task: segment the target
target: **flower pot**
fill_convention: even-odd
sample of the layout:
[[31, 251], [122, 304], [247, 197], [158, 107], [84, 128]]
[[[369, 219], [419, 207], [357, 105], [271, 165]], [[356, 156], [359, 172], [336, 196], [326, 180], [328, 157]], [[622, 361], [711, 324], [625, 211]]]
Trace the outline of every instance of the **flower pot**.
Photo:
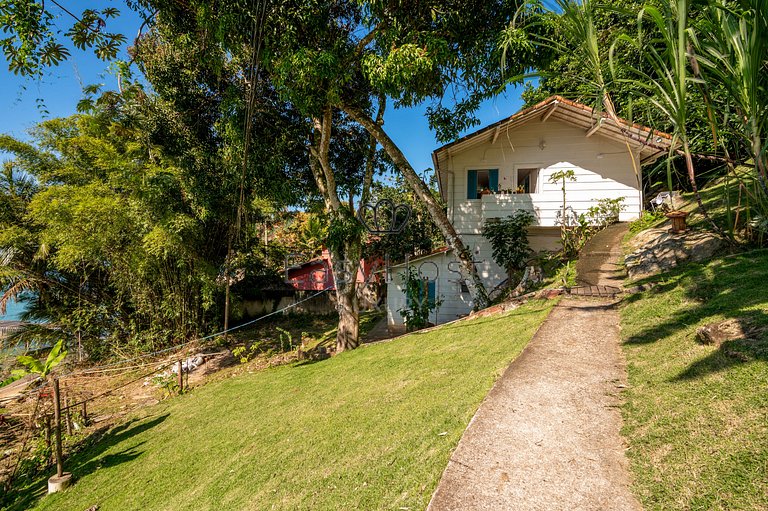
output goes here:
[[675, 234], [678, 233], [682, 233], [687, 231], [686, 219], [689, 213], [684, 211], [674, 210], [676, 211], [670, 211], [664, 215], [671, 220], [672, 226], [670, 232]]

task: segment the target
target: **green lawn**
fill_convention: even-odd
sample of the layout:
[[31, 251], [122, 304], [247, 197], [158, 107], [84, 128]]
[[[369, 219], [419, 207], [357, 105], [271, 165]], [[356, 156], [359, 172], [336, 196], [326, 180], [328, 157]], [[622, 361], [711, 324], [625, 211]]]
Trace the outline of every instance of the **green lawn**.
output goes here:
[[69, 460], [67, 466], [79, 480], [69, 491], [37, 500], [31, 489], [15, 508], [82, 511], [97, 503], [101, 511], [209, 509], [231, 510], [300, 509], [424, 509], [452, 452], [483, 397], [508, 363], [519, 354], [552, 307], [551, 303], [533, 302], [505, 315], [462, 322], [356, 350], [313, 364], [280, 367], [213, 383], [148, 410], [147, 414], [113, 431], [103, 441]]
[[[664, 277], [653, 279], [660, 283], [657, 287], [634, 297], [622, 309], [622, 331], [630, 381], [623, 412], [625, 423], [624, 433], [631, 447], [628, 451], [635, 478], [635, 491], [646, 508], [662, 510], [683, 509], [768, 510], [768, 288], [768, 250], [762, 250], [715, 260], [706, 265], [692, 265]], [[694, 339], [697, 326], [727, 318], [743, 318], [765, 329], [752, 340], [729, 341], [719, 347], [699, 345]]]

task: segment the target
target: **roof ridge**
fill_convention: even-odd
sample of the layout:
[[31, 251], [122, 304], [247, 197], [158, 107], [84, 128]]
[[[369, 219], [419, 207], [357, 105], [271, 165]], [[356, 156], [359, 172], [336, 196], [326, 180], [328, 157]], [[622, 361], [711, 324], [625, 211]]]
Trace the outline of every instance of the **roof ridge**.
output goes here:
[[[457, 139], [436, 149], [432, 154], [436, 154], [456, 145], [494, 129], [499, 128], [553, 103], [562, 103], [568, 107], [575, 108], [590, 113], [591, 118], [595, 116], [595, 109], [586, 104], [555, 94], [533, 105], [523, 109], [511, 115]], [[669, 134], [637, 123], [633, 123], [617, 116], [616, 119], [627, 128], [642, 131], [654, 136], [658, 136], [671, 140], [672, 136]], [[616, 122], [607, 112], [602, 111], [598, 120], [605, 119]]]

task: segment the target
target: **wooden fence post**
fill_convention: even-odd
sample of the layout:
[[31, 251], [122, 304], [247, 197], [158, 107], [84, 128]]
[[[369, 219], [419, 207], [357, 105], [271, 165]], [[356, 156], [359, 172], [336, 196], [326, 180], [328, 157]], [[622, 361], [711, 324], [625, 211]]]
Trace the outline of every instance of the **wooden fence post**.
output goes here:
[[57, 477], [62, 477], [63, 473], [61, 427], [61, 408], [59, 384], [58, 378], [53, 378], [54, 406], [55, 445], [55, 451], [57, 471]]
[[63, 490], [71, 484], [72, 478], [72, 474], [63, 472], [63, 460], [61, 432], [61, 400], [59, 383], [59, 379], [54, 377], [52, 382], [53, 384], [54, 402], [55, 440], [55, 453], [57, 474], [48, 479], [48, 493], [54, 493]]
[[183, 380], [182, 363], [180, 359], [177, 363], [177, 374], [178, 380], [179, 394], [182, 394], [183, 390]]
[[70, 408], [69, 406], [70, 402], [68, 393], [65, 393], [64, 398], [65, 416], [65, 420], [67, 435], [70, 436], [72, 435], [72, 422]]
[[49, 450], [52, 445], [51, 416], [47, 412], [44, 414], [45, 426], [45, 438], [46, 446]]

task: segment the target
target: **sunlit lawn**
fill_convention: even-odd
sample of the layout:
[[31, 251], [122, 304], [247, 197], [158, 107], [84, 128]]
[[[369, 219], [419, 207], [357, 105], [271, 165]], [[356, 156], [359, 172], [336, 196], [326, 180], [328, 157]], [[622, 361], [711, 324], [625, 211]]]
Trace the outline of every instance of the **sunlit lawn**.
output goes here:
[[66, 462], [78, 481], [69, 491], [37, 500], [31, 488], [16, 508], [81, 511], [98, 504], [100, 511], [207, 509], [229, 510], [302, 509], [423, 509], [427, 504], [454, 447], [487, 391], [510, 361], [520, 353], [550, 309], [550, 303], [533, 302], [505, 315], [456, 323], [435, 330], [369, 346], [313, 364], [279, 367], [211, 384], [157, 406], [107, 436], [104, 441]]
[[[625, 424], [624, 432], [630, 447], [628, 451], [635, 477], [635, 489], [646, 509], [671, 510], [682, 509], [768, 510], [768, 289], [768, 250], [763, 250], [716, 260], [707, 265], [692, 265], [669, 276], [655, 279], [659, 284], [656, 288], [635, 297], [622, 310], [622, 332], [628, 364], [630, 387], [626, 393], [627, 402], [623, 409]], [[721, 347], [700, 345], [695, 339], [696, 327], [728, 318], [743, 318], [748, 323], [763, 330], [748, 340], [727, 341]]]

